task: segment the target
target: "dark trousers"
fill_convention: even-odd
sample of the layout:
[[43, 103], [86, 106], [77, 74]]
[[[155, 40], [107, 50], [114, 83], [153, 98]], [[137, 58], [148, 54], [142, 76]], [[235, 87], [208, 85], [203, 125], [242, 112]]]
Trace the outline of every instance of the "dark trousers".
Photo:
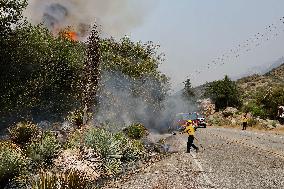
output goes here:
[[194, 136], [190, 135], [188, 136], [187, 149], [188, 154], [190, 152], [190, 148], [192, 147], [196, 150], [198, 150], [198, 147], [193, 144], [194, 138]]
[[246, 130], [247, 124], [247, 122], [243, 122], [243, 129], [241, 130]]

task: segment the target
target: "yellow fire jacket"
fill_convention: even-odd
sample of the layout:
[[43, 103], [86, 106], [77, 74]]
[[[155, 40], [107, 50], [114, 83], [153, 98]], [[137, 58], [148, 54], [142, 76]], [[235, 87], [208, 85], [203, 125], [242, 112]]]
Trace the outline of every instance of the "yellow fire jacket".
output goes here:
[[242, 118], [242, 122], [248, 122], [248, 118], [243, 116]]
[[184, 131], [184, 133], [188, 133], [186, 134], [190, 135], [194, 136], [195, 132], [195, 130], [193, 126], [194, 125], [190, 125], [186, 127]]

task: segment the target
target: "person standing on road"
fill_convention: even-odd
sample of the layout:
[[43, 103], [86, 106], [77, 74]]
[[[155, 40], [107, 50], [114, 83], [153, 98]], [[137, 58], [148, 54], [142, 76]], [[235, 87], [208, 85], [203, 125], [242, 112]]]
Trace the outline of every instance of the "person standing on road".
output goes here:
[[199, 149], [199, 148], [193, 144], [194, 139], [195, 137], [194, 138], [195, 133], [195, 129], [194, 128], [191, 120], [189, 120], [188, 122], [187, 120], [187, 125], [184, 131], [183, 132], [183, 133], [187, 133], [188, 135], [187, 149], [187, 153], [190, 153], [190, 148], [193, 147], [196, 151], [197, 153]]
[[241, 130], [246, 130], [247, 124], [248, 124], [248, 120], [247, 111], [243, 116], [242, 121], [243, 129]]

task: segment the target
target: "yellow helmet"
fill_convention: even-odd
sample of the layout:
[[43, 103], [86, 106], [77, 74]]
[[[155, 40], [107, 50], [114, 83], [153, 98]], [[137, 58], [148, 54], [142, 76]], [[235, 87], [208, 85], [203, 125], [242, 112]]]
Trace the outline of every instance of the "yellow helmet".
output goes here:
[[192, 120], [188, 120], [187, 122], [191, 124], [192, 122]]

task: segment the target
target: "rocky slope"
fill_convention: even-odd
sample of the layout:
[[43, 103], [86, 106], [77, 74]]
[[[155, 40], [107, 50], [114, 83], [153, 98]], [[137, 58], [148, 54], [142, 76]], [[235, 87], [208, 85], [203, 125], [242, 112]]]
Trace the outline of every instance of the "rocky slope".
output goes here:
[[[280, 85], [284, 85], [284, 61], [281, 65], [263, 74], [255, 74], [237, 79], [236, 82], [239, 88], [241, 89], [243, 96], [248, 96], [253, 93], [260, 89], [267, 89], [271, 87], [277, 87]], [[198, 86], [194, 88], [193, 89], [197, 97], [198, 95], [199, 97], [203, 95], [207, 86], [212, 82], [208, 82], [208, 83]]]
[[249, 99], [252, 96], [258, 91], [262, 90], [266, 90], [268, 91], [271, 89], [284, 85], [284, 63], [278, 67], [273, 69], [265, 74], [261, 75], [256, 74], [254, 75], [242, 78], [236, 81], [245, 99]]

